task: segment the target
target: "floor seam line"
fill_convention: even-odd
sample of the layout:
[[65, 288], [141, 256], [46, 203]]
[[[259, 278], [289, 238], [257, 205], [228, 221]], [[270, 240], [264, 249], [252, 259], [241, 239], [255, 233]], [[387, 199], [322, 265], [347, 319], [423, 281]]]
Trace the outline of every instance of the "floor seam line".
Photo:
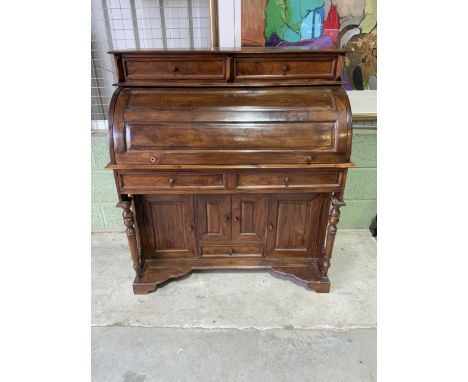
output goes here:
[[172, 329], [195, 330], [240, 330], [260, 331], [283, 330], [310, 331], [312, 330], [331, 331], [344, 331], [364, 329], [377, 329], [377, 326], [360, 326], [338, 327], [325, 327], [327, 326], [319, 327], [308, 328], [286, 327], [277, 327], [265, 328], [245, 327], [241, 328], [231, 327], [215, 327], [211, 328], [203, 327], [191, 327], [169, 326], [153, 326], [131, 325], [117, 325], [112, 324], [108, 325], [91, 325], [92, 328], [109, 328], [113, 327], [118, 328], [134, 328], [157, 329]]

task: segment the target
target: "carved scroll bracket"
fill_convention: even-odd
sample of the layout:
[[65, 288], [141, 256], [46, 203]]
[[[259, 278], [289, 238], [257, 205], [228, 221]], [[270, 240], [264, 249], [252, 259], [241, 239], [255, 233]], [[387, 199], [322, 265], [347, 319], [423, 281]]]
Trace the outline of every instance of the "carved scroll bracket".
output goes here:
[[347, 205], [341, 200], [332, 195], [331, 198], [331, 208], [329, 214], [327, 232], [325, 244], [324, 248], [322, 250], [322, 260], [320, 268], [321, 272], [322, 278], [327, 278], [328, 270], [330, 266], [330, 261], [337, 229], [337, 225], [339, 221], [340, 213], [340, 207]]
[[126, 233], [133, 263], [133, 268], [136, 274], [136, 278], [139, 280], [141, 276], [140, 252], [138, 248], [136, 237], [136, 233], [134, 225], [134, 217], [133, 213], [131, 209], [131, 198], [117, 203], [116, 207], [123, 209], [122, 215], [123, 219], [126, 229]]

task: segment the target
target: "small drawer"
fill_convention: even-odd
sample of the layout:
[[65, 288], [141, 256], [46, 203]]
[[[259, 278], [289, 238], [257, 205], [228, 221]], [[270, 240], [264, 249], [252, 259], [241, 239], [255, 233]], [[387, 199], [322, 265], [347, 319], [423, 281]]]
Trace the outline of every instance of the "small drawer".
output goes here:
[[235, 77], [238, 79], [325, 79], [329, 80], [335, 78], [337, 61], [335, 57], [325, 57], [322, 59], [306, 60], [308, 59], [277, 59], [273, 58], [269, 59], [259, 58], [241, 58], [236, 60], [235, 71]]
[[262, 171], [257, 172], [245, 172], [237, 174], [237, 188], [240, 189], [286, 188], [328, 188], [332, 189], [340, 187], [340, 172], [284, 172]]
[[135, 58], [125, 58], [123, 62], [126, 80], [165, 80], [170, 79], [174, 80], [181, 79], [224, 79], [225, 75], [225, 64], [224, 59], [220, 58], [215, 59], [197, 60], [190, 60], [163, 58], [141, 59]]
[[262, 257], [263, 253], [263, 246], [259, 245], [257, 246], [253, 245], [241, 246], [235, 246], [221, 245], [213, 246], [201, 246], [201, 250], [200, 252], [202, 257]]
[[123, 192], [132, 192], [158, 190], [182, 190], [184, 189], [191, 190], [224, 189], [225, 187], [224, 174], [214, 174], [172, 173], [135, 173], [129, 172], [127, 173], [120, 173], [120, 184]]

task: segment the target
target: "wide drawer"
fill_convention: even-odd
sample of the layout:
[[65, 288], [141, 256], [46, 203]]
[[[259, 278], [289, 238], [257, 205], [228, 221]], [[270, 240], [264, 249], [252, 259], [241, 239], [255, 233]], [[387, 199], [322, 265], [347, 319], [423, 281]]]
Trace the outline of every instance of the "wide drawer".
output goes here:
[[188, 60], [172, 58], [153, 58], [149, 59], [139, 58], [134, 58], [130, 57], [123, 60], [124, 70], [126, 80], [153, 80], [202, 79], [224, 79], [225, 75], [225, 61], [223, 58], [201, 59], [192, 59]]
[[326, 57], [313, 59], [299, 58], [301, 59], [289, 58], [241, 58], [237, 59], [235, 65], [235, 75], [236, 79], [321, 79], [327, 80], [334, 79], [336, 75], [337, 56]]
[[211, 246], [201, 246], [200, 251], [202, 257], [233, 257], [237, 256], [254, 257], [262, 257], [263, 253], [263, 246], [259, 245], [234, 246], [224, 245], [218, 245], [214, 246], [210, 245]]
[[225, 184], [224, 175], [221, 173], [197, 174], [191, 173], [175, 173], [133, 172], [122, 172], [118, 174], [122, 192], [126, 192], [130, 193], [143, 191], [148, 192], [152, 190], [182, 190], [187, 189], [194, 190], [225, 189]]
[[236, 184], [238, 189], [255, 189], [278, 188], [290, 189], [301, 188], [326, 189], [334, 189], [340, 187], [340, 183], [341, 172], [337, 171], [316, 171], [312, 172], [278, 171], [268, 171], [263, 170], [259, 171], [249, 171], [237, 173], [237, 180]]

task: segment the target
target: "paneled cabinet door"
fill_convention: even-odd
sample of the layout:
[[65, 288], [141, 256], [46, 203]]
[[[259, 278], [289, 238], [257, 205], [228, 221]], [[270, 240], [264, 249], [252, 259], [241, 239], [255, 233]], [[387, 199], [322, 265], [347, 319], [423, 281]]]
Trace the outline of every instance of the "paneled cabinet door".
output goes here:
[[194, 257], [196, 254], [196, 243], [194, 222], [193, 197], [189, 195], [144, 195], [141, 198], [144, 207], [142, 212], [143, 216], [143, 235], [146, 237], [149, 248], [149, 257]]
[[232, 194], [232, 218], [233, 222], [232, 227], [232, 241], [254, 241], [263, 243], [265, 239], [267, 211], [267, 194]]
[[216, 241], [231, 240], [231, 221], [232, 217], [231, 210], [231, 195], [197, 195], [195, 197], [197, 221], [197, 230], [199, 239], [206, 241]]
[[300, 257], [307, 256], [312, 257], [317, 256], [319, 230], [319, 222], [323, 199], [320, 194], [269, 194], [269, 209], [267, 232], [267, 256], [277, 256]]

